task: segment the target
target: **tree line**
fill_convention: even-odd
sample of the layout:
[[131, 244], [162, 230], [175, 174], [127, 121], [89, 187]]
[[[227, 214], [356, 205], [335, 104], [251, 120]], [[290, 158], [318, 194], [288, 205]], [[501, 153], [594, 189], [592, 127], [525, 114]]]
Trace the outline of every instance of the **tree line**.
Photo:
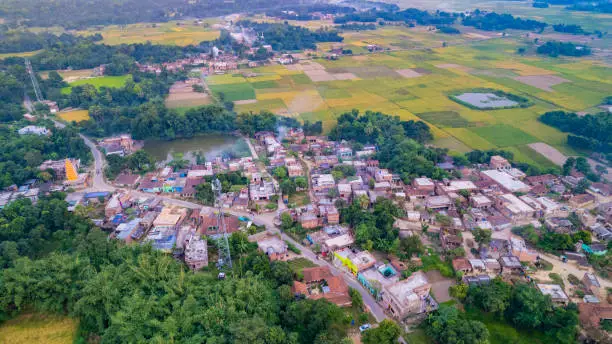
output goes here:
[[368, 11], [351, 13], [343, 16], [334, 18], [334, 23], [339, 24], [346, 24], [352, 22], [357, 22], [374, 23], [381, 19], [385, 21], [402, 21], [408, 23], [415, 22], [421, 25], [449, 25], [454, 23], [459, 15], [441, 11], [431, 12], [425, 11], [414, 8], [410, 8], [402, 11], [396, 10], [385, 10], [381, 11], [374, 9]]
[[337, 141], [348, 140], [364, 144], [377, 144], [378, 151], [375, 157], [380, 161], [382, 167], [388, 168], [400, 175], [405, 182], [409, 182], [412, 178], [420, 176], [428, 176], [433, 178], [440, 179], [448, 176], [447, 172], [437, 167], [436, 163], [442, 162], [447, 151], [443, 149], [426, 147], [423, 143], [431, 139], [432, 135], [428, 126], [420, 121], [402, 121], [396, 116], [391, 116], [378, 112], [367, 111], [361, 115], [357, 109], [339, 116], [337, 120], [337, 126], [330, 131], [330, 139]]
[[309, 49], [316, 49], [316, 43], [323, 42], [341, 42], [344, 38], [339, 36], [337, 31], [327, 28], [321, 28], [313, 31], [303, 27], [290, 25], [285, 22], [284, 24], [274, 23], [261, 23], [245, 20], [237, 22], [237, 25], [254, 29], [257, 32], [263, 34], [263, 39], [262, 44], [270, 44], [275, 51], [291, 51]]
[[547, 23], [529, 19], [524, 19], [507, 14], [499, 14], [494, 12], [490, 12], [485, 14], [478, 10], [475, 10], [473, 14], [464, 18], [461, 25], [469, 26], [488, 31], [500, 31], [508, 29], [525, 30], [536, 30], [540, 31], [547, 27]]
[[572, 42], [549, 41], [544, 44], [539, 46], [536, 50], [537, 53], [547, 55], [552, 57], [565, 56], [570, 56], [577, 57], [586, 56], [591, 54], [591, 50], [588, 46], [582, 45], [578, 45]]
[[612, 114], [603, 112], [595, 115], [588, 114], [584, 116], [579, 116], [574, 113], [568, 113], [561, 111], [553, 111], [546, 113], [539, 117], [540, 121], [546, 124], [554, 127], [564, 132], [569, 132], [568, 139], [568, 144], [576, 148], [592, 150], [606, 154], [612, 153], [612, 138], [610, 134], [612, 131]]

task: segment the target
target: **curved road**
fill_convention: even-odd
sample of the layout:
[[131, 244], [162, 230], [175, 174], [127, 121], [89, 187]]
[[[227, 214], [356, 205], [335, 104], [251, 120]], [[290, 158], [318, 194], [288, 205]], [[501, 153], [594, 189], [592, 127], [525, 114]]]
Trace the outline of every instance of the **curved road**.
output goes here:
[[[337, 267], [325, 260], [318, 259], [317, 255], [308, 248], [300, 244], [284, 233], [280, 232], [282, 239], [291, 243], [301, 250], [303, 256], [318, 266], [328, 266], [334, 275], [341, 276], [350, 287], [356, 290], [360, 293], [365, 304], [378, 322], [387, 318], [384, 311], [369, 292], [365, 290], [359, 282], [355, 280], [351, 274]], [[104, 179], [103, 173], [105, 164], [104, 156], [97, 148], [94, 142], [85, 136], [80, 134], [86, 144], [90, 149], [94, 158], [94, 176], [92, 180], [92, 185], [88, 190], [95, 191], [116, 191], [117, 188], [107, 183]], [[269, 213], [253, 216], [249, 213], [232, 210], [223, 210], [233, 215], [240, 216], [252, 217], [254, 222], [258, 225], [264, 225], [269, 233], [280, 233], [274, 224], [275, 213]], [[157, 195], [157, 197], [167, 203], [176, 205], [191, 209], [205, 209], [215, 212], [216, 208], [204, 206], [203, 205], [162, 195]], [[151, 194], [130, 190], [131, 194], [147, 197], [153, 196]], [[61, 128], [65, 126], [63, 123], [54, 121], [56, 126]], [[96, 171], [100, 171], [99, 175]]]

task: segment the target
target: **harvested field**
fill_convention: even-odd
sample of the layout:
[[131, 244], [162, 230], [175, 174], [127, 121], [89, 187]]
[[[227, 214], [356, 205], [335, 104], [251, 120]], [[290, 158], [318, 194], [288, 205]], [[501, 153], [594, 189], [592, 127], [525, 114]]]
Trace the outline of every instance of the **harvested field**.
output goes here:
[[314, 82], [322, 82], [338, 80], [352, 80], [357, 79], [356, 75], [352, 73], [330, 73], [325, 70], [313, 69], [315, 70], [305, 70], [304, 73]]
[[71, 110], [73, 111], [68, 111], [59, 113], [59, 117], [65, 121], [70, 122], [74, 121], [77, 122], [88, 120], [90, 119], [89, 115], [88, 110]]
[[0, 343], [25, 344], [35, 343], [52, 344], [71, 344], [75, 341], [75, 337], [77, 330], [78, 322], [70, 318], [55, 315], [37, 314], [23, 314], [14, 319], [9, 320], [3, 323], [0, 327]]
[[444, 64], [440, 64], [434, 65], [438, 68], [445, 69], [454, 69], [466, 72], [470, 72], [472, 69], [472, 68], [456, 64], [451, 63], [448, 63]]
[[168, 97], [166, 98], [165, 103], [168, 108], [183, 108], [200, 106], [210, 104], [212, 101], [210, 95], [200, 92], [195, 92], [193, 89], [193, 85], [201, 85], [200, 79], [191, 78], [185, 81], [178, 81], [171, 86]]
[[552, 86], [567, 82], [572, 82], [556, 75], [531, 75], [529, 76], [523, 76], [515, 77], [514, 79], [521, 82], [531, 86], [536, 87], [545, 91], [553, 92]]
[[567, 159], [567, 156], [566, 156], [555, 148], [545, 143], [541, 142], [535, 142], [537, 143], [532, 143], [527, 146], [539, 153], [551, 161], [555, 164], [559, 166], [563, 165]]
[[250, 99], [248, 100], [242, 100], [234, 101], [234, 104], [237, 105], [242, 105], [253, 104], [257, 103], [257, 99]]
[[413, 78], [422, 76], [423, 74], [420, 73], [415, 70], [411, 69], [403, 69], [399, 70], [395, 70], [395, 72], [405, 78]]

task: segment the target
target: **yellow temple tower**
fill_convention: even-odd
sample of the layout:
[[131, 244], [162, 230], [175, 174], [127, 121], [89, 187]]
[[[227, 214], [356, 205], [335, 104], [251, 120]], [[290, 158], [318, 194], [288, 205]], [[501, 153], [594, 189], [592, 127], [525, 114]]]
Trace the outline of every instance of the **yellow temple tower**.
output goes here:
[[78, 174], [76, 169], [72, 163], [69, 159], [65, 159], [65, 163], [66, 179], [69, 181], [74, 181], [78, 179]]

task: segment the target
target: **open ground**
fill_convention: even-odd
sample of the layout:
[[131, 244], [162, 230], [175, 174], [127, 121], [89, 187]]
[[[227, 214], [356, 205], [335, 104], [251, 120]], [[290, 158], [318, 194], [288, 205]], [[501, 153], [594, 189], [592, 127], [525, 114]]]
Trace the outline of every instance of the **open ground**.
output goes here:
[[4, 322], [0, 327], [0, 343], [25, 344], [35, 343], [54, 344], [73, 344], [78, 325], [78, 323], [71, 318], [53, 315], [43, 314], [23, 314], [15, 318]]

